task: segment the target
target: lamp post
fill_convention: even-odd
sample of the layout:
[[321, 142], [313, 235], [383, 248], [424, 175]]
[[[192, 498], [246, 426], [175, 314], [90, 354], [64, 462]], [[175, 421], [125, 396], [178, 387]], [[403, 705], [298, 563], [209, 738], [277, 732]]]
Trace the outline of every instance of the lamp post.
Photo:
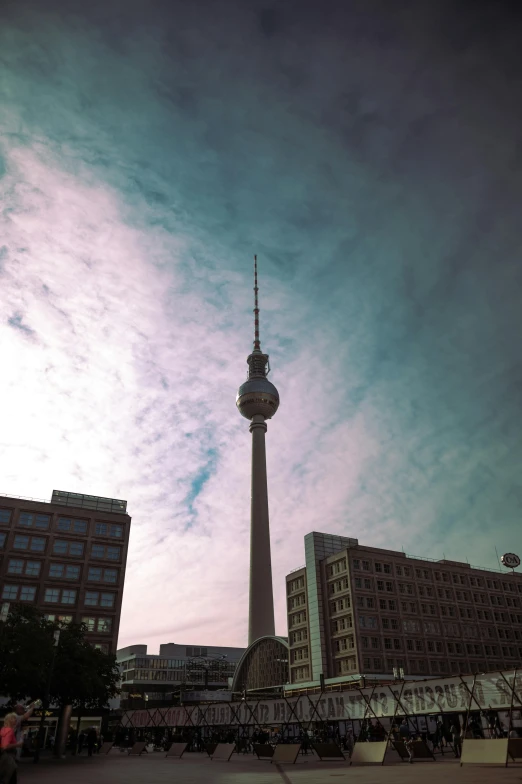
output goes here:
[[38, 731], [34, 757], [33, 762], [38, 763], [39, 759], [46, 713], [49, 706], [51, 685], [55, 662], [57, 649], [59, 644], [60, 634], [60, 629], [55, 629], [53, 633], [53, 644], [51, 662], [50, 662], [45, 694], [42, 706], [42, 711]]

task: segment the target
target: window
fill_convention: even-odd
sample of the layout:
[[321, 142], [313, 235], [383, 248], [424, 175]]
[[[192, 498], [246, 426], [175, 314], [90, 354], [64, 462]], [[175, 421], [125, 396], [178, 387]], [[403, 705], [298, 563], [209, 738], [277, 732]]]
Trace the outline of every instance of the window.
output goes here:
[[84, 602], [86, 606], [97, 606], [99, 602], [99, 592], [87, 591], [85, 595], [85, 602]]
[[7, 509], [0, 509], [0, 524], [8, 524], [10, 523], [11, 515], [11, 511]]
[[11, 585], [5, 584], [3, 590], [2, 595], [2, 599], [15, 600], [18, 598], [19, 585]]
[[360, 569], [360, 560], [358, 559], [353, 559], [353, 568], [356, 569]]
[[375, 572], [382, 572], [382, 564], [378, 562], [376, 562], [375, 565]]
[[76, 600], [76, 590], [72, 589], [63, 589], [62, 592], [62, 604], [74, 604]]
[[93, 558], [105, 559], [110, 560], [119, 560], [120, 556], [121, 548], [119, 547], [99, 545], [93, 545], [91, 554]]
[[379, 606], [381, 610], [386, 610], [387, 606], [386, 603], [386, 599], [380, 599], [379, 602]]
[[367, 578], [365, 578], [364, 581], [364, 588], [367, 590], [372, 590], [372, 583], [371, 579]]
[[57, 527], [59, 531], [80, 534], [87, 534], [87, 521], [69, 518], [59, 517]]
[[6, 534], [4, 533], [0, 533], [0, 549], [3, 549], [5, 544], [6, 536]]
[[8, 568], [8, 574], [22, 574], [23, 572], [24, 562], [21, 560], [15, 560], [13, 559], [9, 561]]
[[84, 546], [83, 542], [71, 542], [64, 540], [55, 540], [53, 547], [53, 553], [63, 555], [67, 555], [75, 557], [78, 557], [83, 555]]
[[76, 600], [76, 590], [72, 589], [65, 589], [61, 590], [58, 588], [46, 588], [44, 600], [46, 602], [52, 603], [75, 604]]
[[375, 609], [375, 601], [373, 597], [366, 597], [366, 608], [369, 609]]
[[44, 552], [46, 539], [39, 537], [34, 537], [21, 535], [17, 535], [14, 540], [13, 549], [24, 550], [28, 550], [36, 552]]
[[52, 563], [49, 568], [49, 577], [58, 578], [63, 578], [71, 580], [78, 580], [80, 575], [80, 567], [75, 565], [62, 564], [58, 563]]
[[18, 523], [21, 526], [35, 528], [43, 530], [48, 530], [50, 519], [50, 515], [44, 514], [37, 514], [25, 512], [21, 512]]
[[44, 602], [52, 602], [56, 603], [59, 602], [60, 593], [60, 589], [55, 589], [47, 588], [45, 591]]
[[386, 591], [388, 592], [392, 592], [394, 591], [393, 584], [391, 581], [386, 581]]
[[30, 561], [26, 561], [25, 572], [26, 576], [33, 576], [38, 577], [40, 573], [41, 566], [41, 562]]
[[355, 581], [355, 586], [357, 589], [361, 589], [362, 587], [362, 578], [356, 577], [354, 583]]
[[103, 536], [110, 536], [116, 538], [122, 538], [123, 534], [123, 526], [119, 525], [113, 525], [105, 523], [96, 523], [95, 527], [95, 531], [96, 535]]
[[65, 615], [45, 614], [44, 617], [48, 620], [52, 622], [57, 621], [64, 624], [68, 624], [72, 622], [73, 616], [69, 615]]
[[371, 566], [369, 561], [365, 560], [362, 561], [362, 566], [363, 570], [368, 571], [372, 570], [371, 569]]
[[20, 601], [34, 601], [36, 594], [36, 586], [22, 586], [20, 594]]
[[36, 594], [36, 586], [25, 586], [11, 585], [6, 584], [3, 589], [2, 598], [5, 599], [25, 601], [34, 601]]
[[382, 580], [377, 580], [377, 590], [380, 591], [384, 591], [384, 581]]
[[[93, 647], [97, 650], [100, 650], [102, 653], [107, 654], [109, 653], [109, 645], [106, 643], [94, 643]], [[306, 675], [308, 674], [308, 668], [302, 668]]]
[[396, 601], [393, 599], [389, 599], [388, 602], [389, 610], [392, 611], [396, 611]]
[[403, 576], [403, 570], [402, 566], [397, 565], [396, 568], [396, 572], [397, 576]]
[[377, 619], [375, 616], [371, 616], [359, 615], [359, 625], [364, 628], [377, 629]]
[[24, 574], [27, 576], [39, 576], [41, 566], [40, 562], [17, 560], [19, 559], [10, 559], [8, 566], [8, 574]]
[[96, 618], [88, 617], [83, 617], [82, 620], [82, 624], [83, 622], [86, 626], [88, 631], [90, 632], [95, 631], [96, 625]]
[[95, 631], [102, 632], [110, 632], [112, 624], [112, 620], [109, 618], [98, 618], [98, 624]]

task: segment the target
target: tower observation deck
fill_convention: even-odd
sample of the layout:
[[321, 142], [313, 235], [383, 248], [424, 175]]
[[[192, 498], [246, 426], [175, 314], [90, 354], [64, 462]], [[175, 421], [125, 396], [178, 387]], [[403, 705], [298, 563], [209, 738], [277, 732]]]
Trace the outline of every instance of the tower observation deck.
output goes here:
[[252, 435], [251, 498], [250, 574], [249, 595], [249, 645], [261, 637], [273, 636], [275, 632], [270, 539], [266, 460], [265, 434], [267, 430], [266, 420], [272, 418], [279, 408], [279, 395], [275, 386], [266, 378], [270, 371], [269, 356], [263, 353], [260, 346], [257, 265], [257, 256], [254, 256], [254, 327], [254, 341], [252, 353], [247, 357], [248, 371], [248, 378], [239, 388], [236, 399], [236, 404], [240, 414], [250, 421], [250, 431]]

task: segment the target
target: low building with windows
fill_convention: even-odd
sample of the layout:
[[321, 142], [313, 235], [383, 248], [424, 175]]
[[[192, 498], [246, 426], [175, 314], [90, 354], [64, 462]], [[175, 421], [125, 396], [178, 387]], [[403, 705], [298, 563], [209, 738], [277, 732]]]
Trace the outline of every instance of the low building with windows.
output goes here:
[[131, 520], [126, 509], [126, 501], [54, 491], [50, 502], [4, 496], [0, 496], [0, 604], [29, 603], [38, 606], [50, 620], [84, 622], [88, 630], [88, 637], [94, 646], [108, 652], [116, 652]]
[[511, 571], [500, 572], [446, 559], [437, 561], [390, 550], [360, 545], [357, 539], [312, 532], [305, 537], [306, 565], [290, 573], [286, 579], [289, 644], [290, 688], [319, 683], [321, 678], [337, 681], [365, 678], [381, 679], [481, 672], [515, 668], [522, 660], [522, 574]]
[[183, 691], [193, 690], [228, 690], [230, 681], [233, 677], [238, 663], [244, 652], [244, 648], [216, 646], [197, 646], [172, 643], [160, 644], [159, 655], [147, 654], [147, 645], [133, 645], [117, 650], [117, 659], [121, 672], [121, 708], [141, 707], [144, 701], [152, 705], [165, 706], [176, 702], [183, 701]]

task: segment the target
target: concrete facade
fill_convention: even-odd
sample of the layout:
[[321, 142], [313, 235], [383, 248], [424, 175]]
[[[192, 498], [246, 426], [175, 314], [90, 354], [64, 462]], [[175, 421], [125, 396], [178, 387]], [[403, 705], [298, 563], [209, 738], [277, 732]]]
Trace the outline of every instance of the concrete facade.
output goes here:
[[107, 652], [116, 652], [122, 602], [131, 518], [126, 512], [126, 501], [53, 491], [52, 502], [39, 501], [5, 496], [0, 496], [0, 603], [35, 605], [53, 620], [85, 622], [88, 628], [87, 637], [92, 644]]
[[291, 683], [318, 682], [321, 674], [326, 678], [393, 676], [394, 670], [409, 677], [480, 672], [516, 667], [522, 661], [522, 574], [507, 570], [503, 573], [448, 560], [435, 561], [407, 555], [401, 552], [358, 545], [358, 540], [313, 532], [305, 537], [306, 565], [286, 577]]

